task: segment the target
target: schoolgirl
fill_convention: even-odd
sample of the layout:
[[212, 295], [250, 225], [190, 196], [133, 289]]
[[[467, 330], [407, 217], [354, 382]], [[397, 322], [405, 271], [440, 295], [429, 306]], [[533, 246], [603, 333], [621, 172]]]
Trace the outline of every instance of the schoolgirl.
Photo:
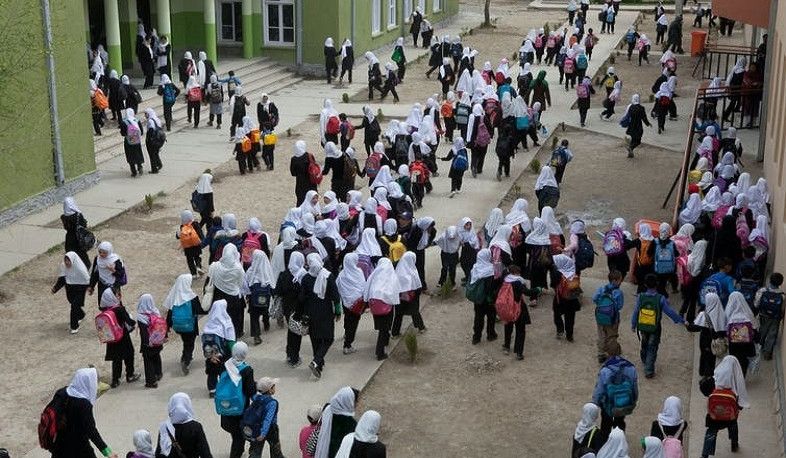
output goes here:
[[384, 349], [389, 344], [391, 325], [400, 303], [401, 288], [394, 268], [391, 261], [387, 258], [380, 258], [374, 270], [368, 278], [363, 297], [364, 302], [368, 303], [371, 313], [374, 318], [374, 327], [378, 332], [375, 351], [377, 360], [385, 360], [388, 356]]
[[465, 286], [470, 274], [471, 269], [476, 262], [478, 252], [482, 246], [481, 235], [475, 230], [474, 223], [469, 217], [462, 218], [458, 227], [458, 233], [460, 240], [460, 246], [461, 252], [459, 258], [459, 263], [462, 269], [464, 275], [461, 281], [461, 286]]
[[502, 346], [503, 353], [507, 355], [510, 351], [512, 335], [515, 328], [516, 334], [513, 344], [513, 350], [516, 355], [516, 360], [523, 360], [524, 343], [526, 334], [526, 325], [531, 323], [527, 305], [524, 301], [525, 295], [531, 298], [537, 297], [541, 289], [537, 287], [528, 288], [524, 280], [521, 276], [521, 271], [518, 265], [510, 265], [509, 272], [504, 279], [504, 283], [511, 284], [513, 297], [514, 301], [516, 301], [521, 310], [518, 319], [513, 322], [505, 323], [504, 330], [504, 342]]
[[231, 318], [233, 325], [233, 331], [241, 338], [244, 333], [244, 314], [245, 302], [241, 294], [241, 289], [244, 282], [244, 272], [238, 251], [234, 244], [226, 244], [223, 249], [220, 260], [211, 264], [208, 270], [207, 285], [213, 284], [214, 293], [213, 297], [215, 301], [222, 299], [226, 301], [226, 311]]
[[89, 286], [87, 290], [88, 295], [92, 295], [95, 288], [97, 285], [98, 301], [100, 302], [105, 290], [109, 288], [113, 289], [119, 292], [121, 287], [125, 285], [127, 280], [124, 264], [120, 256], [114, 253], [112, 243], [105, 241], [98, 244], [98, 256], [94, 259]]
[[553, 313], [557, 339], [561, 339], [563, 334], [568, 342], [573, 342], [573, 334], [575, 318], [575, 314], [581, 307], [580, 295], [581, 291], [580, 286], [580, 278], [575, 269], [575, 264], [572, 258], [564, 254], [558, 254], [553, 257], [553, 265], [551, 286], [556, 289], [553, 302]]
[[213, 302], [202, 332], [202, 345], [205, 358], [205, 372], [207, 376], [207, 387], [210, 398], [214, 398], [218, 377], [224, 369], [224, 363], [231, 357], [231, 350], [237, 340], [235, 328], [231, 319], [227, 312], [227, 301], [222, 298]]
[[162, 319], [159, 311], [153, 301], [153, 297], [149, 294], [142, 294], [137, 305], [137, 322], [140, 338], [140, 352], [142, 356], [145, 373], [145, 388], [158, 388], [158, 383], [163, 376], [161, 357], [160, 353], [163, 348], [163, 344], [158, 344], [150, 340], [151, 330], [155, 330], [153, 321]]
[[134, 348], [130, 336], [136, 324], [127, 311], [120, 300], [109, 287], [102, 294], [99, 306], [100, 311], [108, 310], [115, 314], [117, 322], [122, 326], [123, 332], [123, 336], [119, 341], [106, 344], [105, 361], [112, 361], [112, 381], [110, 386], [114, 388], [118, 387], [120, 383], [120, 379], [123, 364], [125, 364], [126, 372], [126, 380], [128, 384], [137, 381], [142, 376], [134, 372]]
[[548, 272], [553, 264], [551, 249], [551, 239], [549, 235], [549, 229], [546, 223], [539, 217], [535, 217], [532, 222], [532, 231], [528, 234], [524, 240], [526, 246], [528, 258], [527, 266], [528, 276], [532, 287], [540, 287], [545, 288], [548, 286], [546, 277]]
[[498, 285], [494, 277], [494, 267], [491, 261], [492, 255], [490, 249], [482, 249], [478, 252], [476, 261], [471, 270], [467, 281], [468, 297], [470, 294], [470, 290], [482, 290], [482, 294], [477, 295], [473, 301], [474, 309], [473, 329], [472, 344], [474, 345], [480, 342], [482, 336], [483, 328], [486, 327], [486, 336], [488, 341], [493, 341], [497, 339], [497, 334], [495, 330], [496, 314], [494, 302]]
[[527, 254], [527, 249], [524, 241], [527, 235], [531, 232], [532, 228], [531, 221], [527, 214], [528, 208], [528, 204], [527, 200], [520, 198], [515, 201], [511, 210], [505, 218], [505, 224], [511, 227], [510, 245], [512, 252], [513, 262], [520, 266], [526, 266]]
[[[302, 253], [298, 251], [292, 251], [287, 264], [287, 269], [280, 272], [275, 282], [274, 289], [274, 293], [281, 300], [283, 312], [288, 322], [293, 319], [300, 320], [304, 314], [303, 306], [298, 299], [300, 292], [300, 282], [307, 272], [304, 268], [305, 263], [305, 259]], [[288, 365], [293, 368], [298, 366], [302, 363], [299, 354], [302, 341], [302, 336], [288, 329], [287, 334], [286, 353]]]
[[70, 306], [70, 334], [76, 334], [79, 330], [79, 323], [85, 316], [84, 308], [85, 295], [88, 289], [90, 281], [90, 276], [85, 265], [79, 256], [74, 251], [69, 251], [64, 257], [60, 267], [60, 275], [57, 281], [50, 291], [53, 295], [65, 285], [66, 296]]
[[167, 313], [167, 323], [170, 329], [174, 331], [180, 336], [183, 346], [180, 361], [181, 369], [184, 375], [188, 375], [193, 357], [193, 353], [198, 332], [197, 315], [203, 314], [202, 306], [199, 298], [192, 289], [193, 277], [189, 274], [183, 274], [177, 277], [164, 302], [163, 306]]
[[267, 255], [261, 250], [253, 250], [252, 260], [251, 264], [245, 274], [245, 279], [244, 290], [249, 291], [249, 305], [250, 333], [254, 340], [254, 344], [258, 345], [262, 343], [260, 326], [259, 320], [261, 315], [263, 326], [265, 331], [269, 331], [270, 325], [269, 314], [273, 284], [273, 274], [270, 262]]

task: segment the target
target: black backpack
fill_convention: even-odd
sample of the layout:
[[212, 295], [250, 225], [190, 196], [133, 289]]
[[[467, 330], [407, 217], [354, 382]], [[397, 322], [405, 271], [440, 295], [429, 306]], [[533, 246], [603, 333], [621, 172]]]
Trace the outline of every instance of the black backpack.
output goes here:
[[408, 162], [408, 155], [409, 145], [406, 135], [397, 135], [394, 141], [394, 150], [396, 161], [400, 163], [404, 163]]
[[577, 270], [582, 270], [593, 267], [595, 258], [594, 247], [586, 235], [578, 235], [578, 249], [575, 255], [575, 266]]
[[222, 87], [221, 83], [215, 82], [217, 83], [211, 83], [210, 89], [211, 91], [211, 103], [221, 103], [223, 100], [223, 96]]
[[[240, 424], [240, 430], [244, 437], [248, 441], [255, 442], [258, 436], [267, 413], [268, 406], [275, 401], [272, 397], [265, 397], [257, 393], [252, 399], [252, 402], [244, 411]], [[276, 411], [278, 408], [277, 402], [275, 403]]]

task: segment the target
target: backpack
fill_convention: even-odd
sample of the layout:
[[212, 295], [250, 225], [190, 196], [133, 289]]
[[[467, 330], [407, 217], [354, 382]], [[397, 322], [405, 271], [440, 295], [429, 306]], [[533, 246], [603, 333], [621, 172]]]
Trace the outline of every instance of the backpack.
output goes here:
[[737, 403], [737, 396], [731, 389], [725, 388], [715, 388], [709, 396], [708, 405], [708, 415], [710, 419], [717, 421], [723, 421], [727, 422], [734, 421], [738, 418], [739, 412], [739, 407]]
[[748, 241], [750, 231], [747, 222], [743, 213], [740, 213], [737, 218], [736, 225], [736, 234], [739, 239], [743, 242], [743, 247], [747, 245], [744, 244]]
[[590, 96], [590, 92], [589, 88], [586, 84], [582, 83], [581, 83], [576, 86], [577, 98], [581, 99], [584, 98], [589, 98]]
[[381, 240], [385, 242], [388, 248], [388, 258], [391, 262], [395, 263], [399, 261], [407, 251], [406, 247], [402, 241], [402, 237], [400, 234], [396, 236], [396, 239], [391, 241], [387, 235], [382, 236]]
[[539, 48], [543, 47], [543, 35], [537, 35], [535, 40], [534, 47]]
[[671, 99], [667, 96], [664, 95], [660, 97], [659, 98], [658, 102], [660, 106], [667, 107], [670, 105], [670, 101]]
[[96, 238], [93, 232], [89, 231], [86, 227], [82, 226], [77, 226], [76, 231], [77, 238], [80, 249], [86, 252], [92, 249], [96, 244]]
[[468, 170], [468, 161], [466, 149], [463, 149], [458, 152], [453, 160], [452, 167], [454, 169], [461, 172]]
[[755, 280], [749, 279], [741, 279], [738, 286], [738, 290], [742, 293], [749, 307], [753, 310], [755, 297], [757, 292], [759, 288], [758, 284]]
[[344, 166], [343, 171], [343, 178], [345, 182], [351, 182], [355, 179], [356, 173], [355, 161], [348, 155], [344, 153], [343, 158], [343, 162]]
[[192, 209], [196, 212], [201, 213], [204, 208], [206, 204], [205, 198], [196, 189], [192, 193], [191, 199], [190, 201]]
[[252, 262], [253, 252], [256, 250], [262, 250], [262, 245], [260, 241], [261, 238], [264, 234], [260, 232], [257, 234], [247, 233], [245, 238], [242, 243], [241, 248], [241, 260], [243, 264], [249, 264]]
[[120, 341], [123, 337], [123, 326], [119, 324], [114, 310], [117, 307], [110, 307], [99, 312], [94, 321], [100, 343], [115, 343]]
[[728, 325], [727, 334], [729, 343], [752, 343], [754, 340], [754, 331], [751, 322], [740, 322], [738, 323], [731, 323]]
[[[243, 411], [242, 418], [240, 422], [240, 430], [246, 440], [256, 442], [256, 436], [260, 431], [265, 418], [266, 418], [269, 404], [274, 402], [273, 397], [257, 394], [252, 397], [252, 403]], [[276, 402], [276, 410], [279, 408]]]
[[779, 319], [782, 317], [782, 310], [784, 299], [784, 293], [772, 291], [767, 288], [761, 294], [759, 302], [759, 315]]
[[575, 254], [575, 266], [577, 270], [582, 270], [593, 267], [595, 256], [594, 248], [590, 240], [586, 237], [579, 236], [578, 241], [578, 249]]
[[326, 123], [325, 129], [325, 133], [333, 135], [340, 133], [340, 121], [338, 116], [330, 116]]
[[191, 223], [181, 225], [180, 234], [180, 243], [183, 248], [189, 248], [194, 247], [200, 245], [201, 241], [194, 227]]
[[251, 152], [252, 148], [252, 144], [251, 140], [248, 136], [244, 136], [241, 141], [241, 149], [242, 153], [247, 153]]
[[630, 31], [626, 33], [626, 41], [628, 44], [632, 44], [635, 43], [636, 38], [635, 36], [635, 32], [632, 32]]
[[552, 48], [556, 46], [556, 38], [554, 37], [549, 36], [546, 41], [546, 47], [548, 48]]
[[[214, 401], [217, 415], [226, 416], [237, 416], [243, 413], [245, 405], [245, 397], [243, 391], [243, 386], [242, 379], [235, 384], [225, 369], [221, 374], [216, 385]], [[236, 368], [241, 371], [247, 367], [247, 363], [243, 363]]]
[[163, 147], [167, 140], [166, 131], [161, 127], [156, 127], [153, 131], [152, 142], [151, 142], [154, 147], [159, 148]]
[[609, 23], [613, 23], [615, 19], [615, 12], [613, 8], [609, 8], [609, 9], [606, 14], [606, 22]]
[[56, 391], [52, 399], [45, 407], [40, 416], [38, 427], [38, 434], [40, 447], [51, 452], [55, 452], [55, 443], [58, 432], [65, 430], [67, 423], [67, 419], [65, 415], [65, 411], [68, 407], [70, 398], [67, 393], [66, 386]]
[[549, 161], [549, 166], [556, 168], [560, 167], [564, 167], [568, 164], [567, 157], [565, 152], [564, 147], [558, 147], [552, 154]]
[[440, 113], [443, 118], [449, 118], [453, 117], [453, 107], [452, 103], [448, 102], [444, 102], [446, 103], [443, 103], [440, 109]]
[[585, 49], [589, 49], [588, 50], [594, 47], [594, 36], [592, 35], [587, 35], [584, 42]]
[[573, 59], [572, 58], [568, 58], [566, 57], [563, 64], [563, 70], [564, 74], [572, 74], [574, 73], [575, 63]]
[[615, 304], [611, 291], [608, 287], [604, 287], [604, 290], [602, 294], [595, 303], [596, 304], [595, 312], [596, 324], [604, 326], [610, 326], [619, 321], [618, 313]]
[[226, 355], [229, 353], [226, 343], [223, 338], [214, 334], [206, 333], [201, 334], [201, 340], [204, 358], [209, 359], [215, 356]]
[[636, 406], [634, 399], [634, 394], [633, 383], [625, 378], [620, 363], [606, 367], [613, 371], [612, 375], [605, 387], [605, 396], [603, 404], [604, 411], [611, 417], [623, 417], [632, 413]]
[[529, 116], [525, 114], [525, 116], [520, 117], [516, 117], [516, 129], [519, 130], [528, 130], [530, 125], [530, 118]]
[[641, 246], [638, 252], [637, 259], [638, 265], [644, 266], [648, 266], [653, 264], [654, 259], [652, 254], [650, 254], [650, 247], [655, 241], [640, 240]]
[[165, 104], [174, 104], [176, 100], [176, 94], [175, 87], [171, 84], [165, 84], [163, 90], [163, 100]]
[[379, 171], [381, 167], [381, 154], [377, 153], [374, 153], [368, 157], [365, 163], [365, 167], [366, 175], [371, 179], [375, 178]]
[[657, 293], [653, 295], [645, 294], [639, 294], [639, 310], [637, 318], [637, 330], [641, 332], [652, 333], [657, 331], [660, 323], [661, 308], [660, 303], [661, 295]]
[[685, 423], [683, 421], [679, 426], [677, 432], [673, 435], [666, 435], [662, 425], [659, 421], [658, 424], [663, 438], [662, 443], [665, 458], [684, 458], [684, 454], [681, 440], [678, 439], [685, 427]]
[[579, 275], [574, 275], [573, 279], [569, 280], [563, 275], [556, 289], [557, 297], [561, 300], [578, 300], [583, 292], [581, 288], [580, 277]]
[[189, 333], [194, 331], [194, 316], [191, 301], [175, 306], [171, 309], [172, 328], [175, 332], [182, 333]]
[[259, 128], [252, 128], [248, 133], [248, 135], [253, 145], [254, 144], [259, 144], [261, 139], [261, 132]]
[[484, 279], [479, 279], [473, 283], [473, 279], [469, 278], [466, 284], [465, 297], [469, 300], [474, 304], [481, 304], [486, 302], [487, 298], [485, 283]]
[[410, 177], [413, 182], [417, 184], [425, 184], [427, 180], [428, 175], [428, 171], [426, 165], [421, 161], [415, 161], [410, 166]]
[[682, 286], [687, 286], [693, 281], [693, 277], [690, 273], [687, 266], [688, 256], [684, 255], [678, 257], [676, 261], [676, 272], [679, 284]]
[[588, 59], [586, 55], [585, 54], [581, 54], [577, 57], [576, 62], [576, 68], [580, 70], [586, 70], [588, 67]]
[[728, 295], [724, 293], [724, 289], [718, 280], [714, 278], [714, 275], [705, 279], [701, 284], [698, 297], [700, 304], [705, 305], [705, 298], [706, 294], [710, 293], [714, 293], [718, 295], [723, 303], [728, 299]]
[[217, 83], [212, 83], [210, 87], [211, 91], [211, 103], [222, 103], [223, 99], [223, 96], [221, 83], [215, 82]]
[[313, 155], [308, 152], [308, 161], [309, 161], [307, 170], [310, 183], [318, 186], [322, 181], [323, 177], [321, 167], [317, 164]]
[[127, 127], [126, 130], [126, 142], [130, 145], [141, 145], [141, 131], [138, 125], [128, 120], [125, 121]]
[[147, 314], [149, 320], [148, 329], [148, 347], [157, 347], [163, 345], [167, 335], [168, 328], [166, 319], [158, 315], [151, 314]]
[[201, 102], [202, 98], [202, 91], [201, 87], [197, 86], [195, 86], [188, 90], [188, 102]]
[[470, 111], [470, 107], [466, 105], [460, 103], [456, 105], [455, 115], [456, 123], [466, 125], [468, 121]]
[[491, 140], [490, 134], [486, 125], [482, 118], [479, 121], [479, 123], [476, 136], [474, 140], [474, 144], [482, 148], [488, 146]]
[[617, 228], [615, 228], [605, 232], [603, 240], [603, 251], [608, 256], [612, 256], [621, 254], [625, 252], [624, 245], [624, 239], [625, 237], [623, 231]]
[[108, 100], [105, 94], [100, 89], [96, 89], [94, 92], [93, 105], [99, 110], [103, 110], [108, 108]]
[[275, 146], [277, 142], [277, 134], [273, 133], [274, 132], [269, 132], [264, 135], [262, 139], [265, 146]]
[[676, 268], [675, 251], [674, 244], [672, 241], [668, 241], [665, 245], [658, 241], [655, 249], [654, 270], [656, 274], [670, 274], [675, 272]]
[[495, 303], [495, 307], [498, 317], [505, 323], [512, 323], [518, 320], [521, 314], [521, 306], [519, 302], [515, 300], [514, 296], [513, 287], [511, 282], [503, 282], [499, 290]]
[[354, 139], [355, 133], [355, 129], [354, 127], [351, 123], [347, 122], [343, 124], [345, 125], [345, 130], [344, 137], [349, 140], [350, 140]]
[[714, 229], [720, 229], [722, 225], [723, 220], [727, 214], [730, 206], [720, 205], [713, 214], [711, 221], [711, 224]]

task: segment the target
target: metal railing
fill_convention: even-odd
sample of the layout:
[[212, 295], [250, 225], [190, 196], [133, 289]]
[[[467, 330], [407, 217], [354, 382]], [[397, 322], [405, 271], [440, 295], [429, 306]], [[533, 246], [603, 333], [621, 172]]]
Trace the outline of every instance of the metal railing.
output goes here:
[[748, 63], [756, 61], [756, 49], [748, 47], [724, 45], [712, 44], [707, 43], [704, 52], [696, 64], [693, 70], [692, 77], [703, 79], [710, 79], [716, 76], [725, 78], [737, 61], [739, 57], [745, 57]]

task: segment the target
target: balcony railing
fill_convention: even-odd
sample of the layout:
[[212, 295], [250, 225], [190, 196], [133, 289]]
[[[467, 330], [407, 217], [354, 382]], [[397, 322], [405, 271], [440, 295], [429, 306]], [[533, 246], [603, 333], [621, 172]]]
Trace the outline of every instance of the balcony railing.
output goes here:
[[695, 65], [692, 75], [694, 78], [709, 79], [718, 76], [725, 79], [725, 78], [740, 57], [745, 57], [748, 63], [756, 61], [756, 49], [747, 47], [712, 44], [706, 44], [705, 51]]

